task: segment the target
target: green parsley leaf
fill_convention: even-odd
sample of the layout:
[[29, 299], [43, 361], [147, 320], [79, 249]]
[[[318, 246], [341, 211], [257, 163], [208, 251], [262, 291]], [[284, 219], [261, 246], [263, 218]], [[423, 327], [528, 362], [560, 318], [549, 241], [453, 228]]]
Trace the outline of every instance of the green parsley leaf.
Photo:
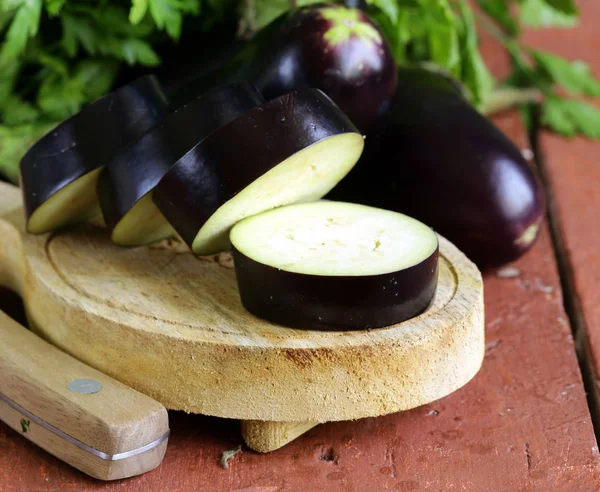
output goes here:
[[11, 11], [2, 11], [2, 9], [0, 6], [0, 33], [3, 32], [8, 25], [11, 21], [13, 17], [13, 12]]
[[[447, 69], [449, 73], [455, 76], [460, 76], [460, 53], [458, 37], [455, 29], [451, 26], [437, 24], [437, 27], [432, 28], [428, 37], [431, 60], [440, 66]], [[430, 26], [436, 25], [435, 22], [430, 22]]]
[[244, 0], [240, 1], [242, 14], [240, 21], [240, 26], [244, 36], [249, 37], [270, 23], [287, 10], [291, 4], [286, 0]]
[[408, 11], [403, 10], [399, 12], [398, 18], [398, 22], [396, 28], [396, 34], [397, 38], [398, 48], [401, 49], [402, 57], [396, 56], [396, 60], [399, 64], [404, 58], [405, 48], [408, 44], [412, 37], [410, 29], [410, 22], [411, 18]]
[[56, 123], [48, 123], [44, 122], [14, 127], [0, 126], [0, 142], [3, 142], [0, 146], [0, 173], [13, 183], [18, 185], [19, 177], [19, 162], [27, 150], [40, 138], [56, 126]]
[[62, 76], [67, 78], [69, 69], [67, 62], [63, 59], [59, 57], [53, 56], [41, 50], [33, 53], [35, 53], [36, 58], [41, 66], [48, 68]]
[[21, 63], [14, 61], [3, 65], [0, 70], [0, 107], [10, 98], [16, 86], [21, 68]]
[[376, 7], [386, 14], [386, 15], [394, 25], [398, 22], [399, 10], [398, 3], [394, 0], [373, 0], [368, 2]]
[[0, 52], [0, 64], [4, 64], [8, 61], [13, 60], [21, 53], [25, 50], [28, 39], [35, 36], [38, 32], [42, 7], [42, 0], [23, 0], [15, 15], [7, 32], [6, 37]]
[[[378, 6], [373, 12], [372, 16], [381, 29], [390, 46], [393, 56], [397, 63], [421, 61], [429, 61], [442, 68], [456, 77], [460, 76], [461, 71], [460, 67], [461, 57], [457, 23], [447, 0], [418, 0], [418, 4], [403, 5], [398, 9], [396, 22]], [[406, 52], [410, 49], [409, 56]]]
[[397, 63], [401, 63], [405, 61], [406, 57], [406, 49], [413, 36], [411, 30], [411, 12], [407, 9], [401, 9], [398, 15], [398, 21], [395, 27], [387, 17], [389, 24], [386, 37], [390, 43], [392, 53]]
[[99, 11], [89, 11], [89, 9], [77, 9], [77, 14], [62, 14], [63, 35], [61, 45], [70, 57], [75, 57], [80, 47], [86, 52], [91, 55], [99, 54], [133, 64], [139, 63], [148, 66], [155, 66], [161, 61], [147, 42], [139, 38], [144, 37], [152, 31], [152, 21], [148, 18], [134, 26], [127, 19], [126, 11], [119, 8], [106, 8]]
[[573, 136], [579, 132], [591, 138], [600, 138], [600, 111], [594, 106], [585, 102], [561, 98], [554, 96], [547, 99], [544, 105], [541, 120], [542, 124], [547, 125], [555, 131], [566, 136]]
[[146, 14], [148, 10], [148, 0], [132, 0], [132, 4], [129, 15], [129, 19], [132, 24], [139, 24]]
[[63, 14], [61, 18], [63, 31], [62, 35], [61, 44], [69, 57], [76, 57], [80, 45], [89, 54], [95, 54], [98, 50], [98, 40], [94, 29], [88, 19], [84, 17], [74, 16], [67, 14]]
[[551, 78], [545, 71], [533, 66], [529, 60], [524, 49], [513, 39], [504, 40], [504, 45], [511, 59], [513, 67], [513, 72], [509, 78], [504, 81], [505, 85], [512, 85], [516, 87], [521, 87], [532, 86], [537, 88], [547, 94], [552, 94], [554, 82]]
[[51, 119], [58, 120], [63, 120], [78, 112], [85, 100], [82, 85], [76, 80], [66, 79], [56, 74], [53, 74], [45, 77], [38, 91], [37, 100], [37, 104], [44, 114]]
[[134, 25], [129, 20], [129, 15], [127, 11], [119, 6], [110, 4], [99, 10], [91, 10], [91, 17], [100, 24], [101, 29], [98, 29], [98, 33], [106, 35], [122, 35], [126, 37], [133, 37], [140, 38], [148, 36], [155, 29], [150, 19], [145, 19]]
[[91, 102], [109, 92], [116, 78], [120, 64], [114, 60], [97, 60], [91, 59], [81, 61], [74, 69], [73, 77], [81, 86], [86, 103]]
[[202, 2], [199, 0], [179, 0], [175, 3], [180, 11], [185, 14], [190, 14], [196, 16], [200, 14], [202, 9], [201, 10]]
[[467, 4], [465, 0], [459, 0], [458, 4], [462, 22], [461, 44], [462, 64], [462, 80], [471, 92], [473, 98], [473, 102], [476, 106], [480, 106], [494, 87], [495, 83], [494, 79], [484, 62], [478, 48], [478, 41], [474, 17], [472, 12]]
[[450, 7], [446, 0], [421, 0], [423, 4], [422, 16], [423, 22], [427, 29], [427, 37], [429, 48], [429, 58], [436, 64], [445, 69], [451, 74], [456, 77], [460, 77], [461, 67], [460, 45], [455, 18], [452, 14]]
[[6, 11], [8, 11], [17, 9], [23, 5], [26, 1], [27, 0], [4, 0], [4, 2], [0, 5], [0, 9]]
[[594, 78], [590, 72], [590, 68], [585, 62], [578, 60], [572, 62], [561, 57], [548, 52], [537, 50], [532, 50], [532, 56], [538, 64], [553, 81], [561, 86], [570, 93], [576, 95], [582, 94], [596, 97], [600, 97], [600, 83]]
[[45, 76], [37, 95], [37, 105], [49, 119], [58, 120], [63, 120], [79, 111], [82, 106], [98, 98], [110, 90], [116, 77], [118, 68], [118, 62], [111, 60], [83, 60], [77, 64], [67, 77], [48, 71]]
[[377, 9], [370, 12], [370, 17], [380, 29], [389, 45], [392, 55], [397, 63], [404, 63], [406, 54], [405, 50], [407, 43], [411, 40], [411, 35], [409, 27], [409, 14], [408, 9], [403, 8], [399, 10], [397, 23], [392, 22], [389, 16], [381, 10]]
[[39, 116], [39, 110], [33, 106], [30, 102], [23, 100], [14, 94], [2, 105], [3, 117], [3, 121], [6, 125], [13, 126], [34, 122]]
[[66, 0], [45, 0], [46, 5], [46, 9], [48, 13], [51, 17], [55, 17], [59, 15], [61, 11], [61, 10], [66, 2]]
[[578, 15], [578, 9], [576, 5], [574, 0], [545, 0], [547, 4], [556, 10], [568, 15]]
[[578, 25], [578, 15], [567, 13], [563, 10], [555, 8], [548, 0], [524, 0], [520, 6], [520, 19], [523, 25], [537, 28], [546, 27], [561, 27], [563, 28], [574, 27]]
[[510, 11], [510, 7], [512, 3], [511, 0], [477, 0], [479, 5], [485, 13], [491, 17], [511, 35], [515, 35], [519, 33], [519, 26], [515, 19]]
[[171, 0], [149, 0], [149, 8], [151, 15], [159, 29], [165, 29], [172, 39], [179, 39], [181, 33], [182, 19], [182, 14], [178, 9], [176, 3]]
[[[240, 3], [241, 14], [240, 25], [240, 32], [243, 37], [249, 38], [257, 31], [263, 28], [288, 10], [293, 4], [288, 0], [242, 0]], [[298, 7], [312, 4], [323, 3], [322, 0], [296, 0], [294, 3]]]
[[122, 44], [122, 50], [124, 59], [131, 65], [138, 63], [147, 66], [155, 66], [160, 63], [160, 59], [158, 56], [147, 42], [133, 38], [125, 40]]
[[152, 33], [155, 27], [151, 18], [146, 17], [136, 25], [132, 24], [129, 20], [129, 12], [118, 5], [106, 4], [99, 8], [93, 8], [83, 4], [68, 4], [67, 9], [69, 13], [88, 19], [91, 24], [91, 28], [96, 34], [99, 37], [113, 36], [122, 35], [126, 37], [136, 37], [140, 38], [145, 37]]

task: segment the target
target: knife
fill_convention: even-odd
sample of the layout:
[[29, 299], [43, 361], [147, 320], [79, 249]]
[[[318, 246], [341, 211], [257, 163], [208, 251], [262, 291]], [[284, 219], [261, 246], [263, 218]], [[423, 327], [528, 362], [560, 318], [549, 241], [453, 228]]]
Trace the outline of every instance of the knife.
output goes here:
[[168, 413], [162, 405], [149, 397], [130, 388], [73, 358], [42, 339], [0, 311], [0, 419], [24, 437], [60, 459], [88, 475], [103, 480], [114, 480], [142, 474], [158, 467], [165, 455], [169, 434]]

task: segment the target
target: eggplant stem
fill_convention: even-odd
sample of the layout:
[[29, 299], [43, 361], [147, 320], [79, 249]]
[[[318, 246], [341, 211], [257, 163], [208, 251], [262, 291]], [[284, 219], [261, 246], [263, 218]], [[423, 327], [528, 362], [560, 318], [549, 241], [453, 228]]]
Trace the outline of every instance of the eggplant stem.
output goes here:
[[491, 93], [482, 104], [480, 111], [486, 115], [492, 115], [520, 105], [540, 103], [543, 101], [543, 93], [539, 89], [533, 88], [500, 87], [491, 92]]

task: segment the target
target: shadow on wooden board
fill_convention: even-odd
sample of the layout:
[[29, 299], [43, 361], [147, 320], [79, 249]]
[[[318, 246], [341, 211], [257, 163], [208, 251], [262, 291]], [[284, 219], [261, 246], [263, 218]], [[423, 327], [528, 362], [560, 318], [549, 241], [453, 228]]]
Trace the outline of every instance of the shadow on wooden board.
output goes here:
[[12, 291], [2, 287], [0, 287], [0, 310], [5, 312], [9, 316], [26, 327], [27, 324], [24, 307], [21, 298], [17, 294]]

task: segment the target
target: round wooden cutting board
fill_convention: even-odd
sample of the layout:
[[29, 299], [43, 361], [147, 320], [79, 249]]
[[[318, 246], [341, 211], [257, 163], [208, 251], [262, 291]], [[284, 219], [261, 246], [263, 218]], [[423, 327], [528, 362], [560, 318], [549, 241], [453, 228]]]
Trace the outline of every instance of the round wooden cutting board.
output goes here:
[[447, 240], [440, 238], [441, 256], [439, 286], [433, 306], [420, 316], [395, 326], [367, 331], [329, 332], [295, 330], [264, 322], [247, 313], [240, 304], [231, 257], [227, 254], [206, 258], [195, 258], [183, 244], [171, 241], [148, 247], [130, 249], [113, 246], [104, 228], [90, 225], [55, 234], [36, 236], [24, 234], [24, 221], [18, 189], [0, 183], [0, 282], [23, 295], [32, 329], [51, 343], [82, 361], [161, 402], [168, 408], [244, 421], [243, 432], [249, 447], [266, 452], [285, 444], [318, 423], [383, 415], [423, 405], [442, 397], [466, 384], [479, 371], [484, 353], [483, 287], [479, 270]]

